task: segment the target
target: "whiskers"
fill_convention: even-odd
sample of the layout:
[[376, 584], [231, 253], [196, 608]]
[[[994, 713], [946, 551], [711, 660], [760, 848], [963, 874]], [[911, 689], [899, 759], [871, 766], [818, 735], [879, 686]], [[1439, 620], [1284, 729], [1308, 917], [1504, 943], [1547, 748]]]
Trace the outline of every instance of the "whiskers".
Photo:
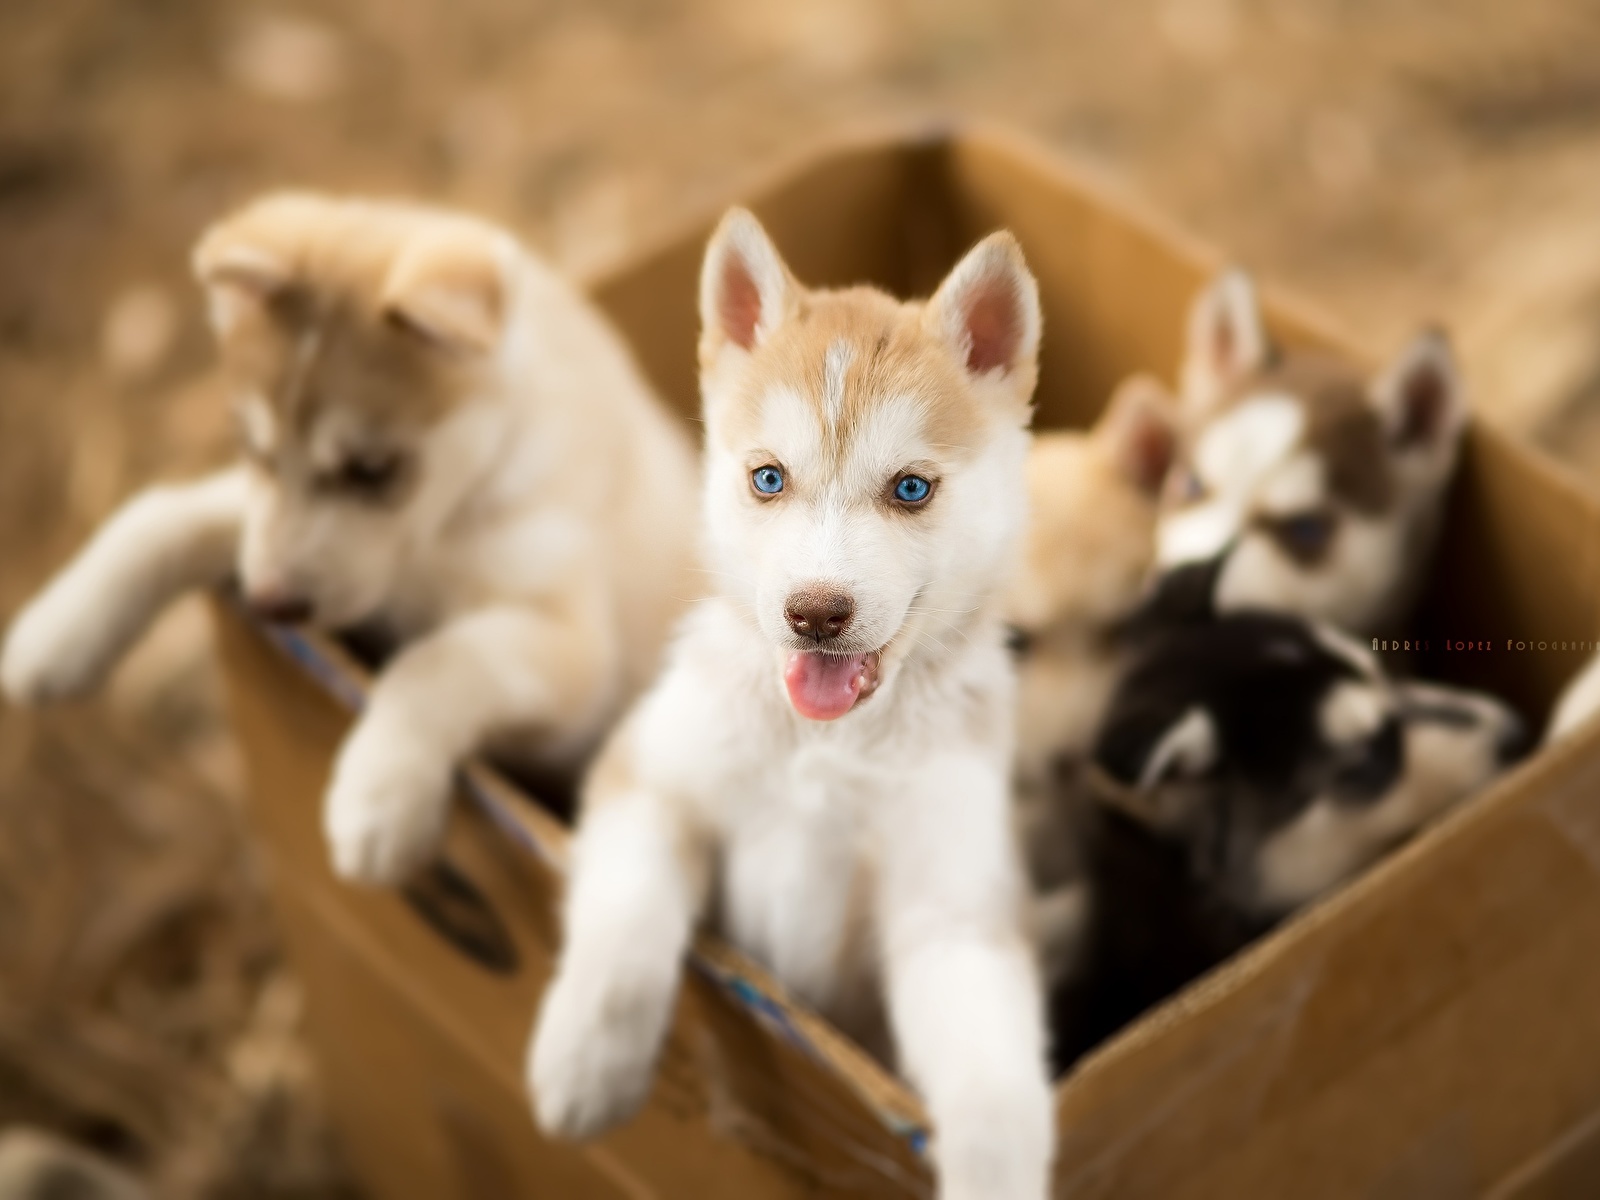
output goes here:
[[910, 639], [914, 645], [931, 654], [947, 657], [952, 653], [952, 647], [941, 634], [955, 633], [969, 646], [973, 643], [962, 619], [980, 611], [980, 606], [964, 608], [943, 608], [919, 603], [914, 599], [906, 611], [906, 620], [902, 627], [902, 634]]
[[[907, 608], [908, 623], [912, 618], [930, 618], [928, 623], [937, 629], [957, 633], [967, 644], [971, 645], [971, 637], [960, 618], [972, 615], [980, 610], [978, 606], [963, 609], [937, 608], [914, 603]], [[925, 629], [921, 631], [928, 636], [933, 636], [929, 630]], [[943, 642], [935, 638], [941, 648], [946, 649]]]

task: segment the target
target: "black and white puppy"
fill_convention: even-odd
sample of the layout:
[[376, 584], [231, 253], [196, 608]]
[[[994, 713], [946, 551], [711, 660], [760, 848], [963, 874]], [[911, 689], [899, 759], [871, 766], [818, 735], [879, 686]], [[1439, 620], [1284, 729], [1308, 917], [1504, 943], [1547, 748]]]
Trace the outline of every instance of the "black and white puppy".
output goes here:
[[1465, 387], [1449, 340], [1437, 331], [1422, 331], [1376, 375], [1336, 353], [1279, 347], [1270, 334], [1254, 286], [1242, 271], [1224, 272], [1196, 298], [1190, 314], [1179, 401], [1184, 434], [1174, 467], [1167, 475], [1156, 537], [1157, 596], [1171, 608], [1171, 591], [1220, 612], [1271, 609], [1330, 623], [1358, 635], [1372, 636], [1406, 618], [1423, 586], [1469, 414]]
[[1365, 649], [1325, 627], [1281, 615], [1248, 611], [1153, 633], [1121, 681], [1096, 742], [1091, 794], [1077, 812], [1085, 868], [1085, 916], [1075, 958], [1053, 999], [1057, 1064], [1063, 1068], [1111, 1033], [1302, 906], [1367, 866], [1438, 814], [1485, 783], [1526, 747], [1524, 725], [1508, 707], [1485, 695], [1437, 685], [1387, 679]]

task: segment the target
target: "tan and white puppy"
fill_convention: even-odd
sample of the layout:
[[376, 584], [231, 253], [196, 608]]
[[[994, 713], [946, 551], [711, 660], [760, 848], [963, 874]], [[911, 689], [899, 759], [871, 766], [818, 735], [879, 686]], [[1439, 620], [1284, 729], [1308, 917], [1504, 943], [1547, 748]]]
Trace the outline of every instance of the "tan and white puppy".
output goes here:
[[1036, 287], [1011, 236], [997, 233], [968, 253], [927, 303], [900, 303], [871, 288], [821, 292], [800, 287], [753, 216], [735, 209], [713, 235], [703, 267], [701, 365], [706, 426], [705, 551], [717, 588], [683, 623], [663, 676], [613, 736], [587, 781], [567, 900], [564, 949], [530, 1048], [529, 1079], [540, 1124], [553, 1134], [590, 1135], [626, 1117], [644, 1099], [671, 1014], [692, 929], [704, 918], [774, 971], [793, 992], [870, 1047], [882, 1045], [885, 1017], [894, 1059], [929, 1103], [943, 1198], [1044, 1197], [1053, 1139], [1039, 984], [1023, 916], [1025, 887], [1008, 816], [1014, 693], [1000, 604], [1026, 522], [1024, 467], [1041, 324]]
[[1018, 759], [1020, 779], [1036, 782], [1049, 773], [1051, 761], [1062, 755], [1082, 755], [1090, 748], [1123, 659], [1116, 632], [1141, 603], [1154, 559], [1158, 498], [1178, 441], [1176, 401], [1152, 377], [1135, 375], [1118, 388], [1095, 427], [1088, 432], [1056, 431], [1037, 433], [1027, 463], [1030, 516], [1021, 570], [1008, 591], [1006, 612], [1018, 658]]
[[660, 651], [690, 589], [695, 473], [690, 441], [658, 405], [622, 343], [594, 308], [499, 228], [467, 216], [405, 204], [288, 193], [266, 196], [209, 229], [194, 252], [244, 436], [245, 462], [194, 484], [154, 488], [127, 503], [12, 625], [0, 669], [8, 695], [34, 703], [88, 692], [174, 595], [236, 575], [246, 601], [271, 620], [308, 621], [331, 631], [377, 626], [404, 646], [383, 669], [335, 766], [324, 817], [336, 868], [351, 879], [392, 882], [431, 852], [445, 816], [453, 764], [476, 749], [504, 749], [552, 766], [574, 766], [659, 667]]
[[1006, 610], [1018, 666], [1018, 717], [1016, 771], [1016, 817], [1032, 884], [1038, 894], [1034, 917], [1047, 975], [1057, 975], [1071, 957], [1083, 900], [1071, 812], [1088, 755], [1128, 653], [1120, 628], [1142, 603], [1154, 559], [1158, 498], [1179, 438], [1176, 399], [1154, 378], [1140, 375], [1122, 383], [1092, 430], [1037, 432], [1028, 459], [1030, 517], [1021, 570], [1008, 591]]
[[1254, 608], [1293, 612], [1366, 636], [1380, 633], [1408, 615], [1425, 576], [1469, 411], [1453, 353], [1441, 333], [1420, 333], [1381, 374], [1369, 381], [1356, 366], [1331, 354], [1281, 350], [1270, 341], [1250, 278], [1236, 271], [1224, 274], [1199, 296], [1191, 311], [1181, 387], [1187, 438], [1173, 474], [1157, 536], [1163, 590], [1203, 601], [1217, 612]]

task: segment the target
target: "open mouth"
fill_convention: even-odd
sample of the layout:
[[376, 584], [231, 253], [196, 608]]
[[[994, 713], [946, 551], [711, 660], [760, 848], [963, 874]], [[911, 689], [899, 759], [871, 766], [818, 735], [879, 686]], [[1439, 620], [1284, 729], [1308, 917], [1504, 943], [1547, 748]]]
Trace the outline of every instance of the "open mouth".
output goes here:
[[878, 688], [880, 651], [849, 655], [833, 654], [817, 651], [797, 651], [790, 655], [785, 665], [784, 680], [792, 706], [801, 716], [818, 721], [832, 721], [848, 713], [856, 704], [870, 696]]

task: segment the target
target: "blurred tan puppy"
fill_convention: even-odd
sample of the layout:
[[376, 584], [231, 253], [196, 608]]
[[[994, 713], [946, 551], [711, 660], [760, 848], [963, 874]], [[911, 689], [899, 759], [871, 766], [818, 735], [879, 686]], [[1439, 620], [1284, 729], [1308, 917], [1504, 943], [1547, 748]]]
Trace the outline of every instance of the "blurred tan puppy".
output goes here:
[[393, 882], [430, 854], [445, 818], [453, 764], [476, 749], [499, 750], [555, 767], [574, 766], [657, 668], [664, 639], [689, 592], [696, 480], [690, 441], [656, 402], [621, 341], [592, 306], [499, 228], [467, 216], [405, 204], [288, 193], [267, 196], [208, 230], [194, 254], [244, 438], [244, 463], [193, 484], [153, 488], [128, 502], [13, 624], [0, 661], [0, 679], [15, 702], [36, 703], [90, 691], [171, 598], [236, 575], [246, 601], [267, 618], [337, 630], [374, 629], [404, 646], [384, 668], [336, 764], [324, 815], [335, 866], [346, 878]]
[[1127, 656], [1118, 630], [1144, 600], [1154, 559], [1159, 495], [1179, 441], [1176, 400], [1152, 377], [1135, 375], [1120, 385], [1096, 425], [1089, 432], [1057, 431], [1036, 434], [1027, 464], [1030, 516], [1022, 569], [1008, 592], [1006, 610], [1018, 663], [1016, 817], [1033, 884], [1041, 898], [1036, 913], [1047, 973], [1057, 974], [1076, 926], [1082, 890], [1070, 886], [1080, 876], [1070, 804]]
[[1039, 779], [1057, 754], [1087, 752], [1114, 684], [1120, 658], [1114, 633], [1142, 600], [1154, 560], [1158, 498], [1178, 441], [1176, 402], [1157, 380], [1135, 375], [1118, 388], [1095, 427], [1088, 432], [1055, 431], [1036, 434], [1027, 465], [1030, 512], [1023, 567], [1008, 594], [1007, 612], [1020, 662], [1018, 756], [1023, 779]]

